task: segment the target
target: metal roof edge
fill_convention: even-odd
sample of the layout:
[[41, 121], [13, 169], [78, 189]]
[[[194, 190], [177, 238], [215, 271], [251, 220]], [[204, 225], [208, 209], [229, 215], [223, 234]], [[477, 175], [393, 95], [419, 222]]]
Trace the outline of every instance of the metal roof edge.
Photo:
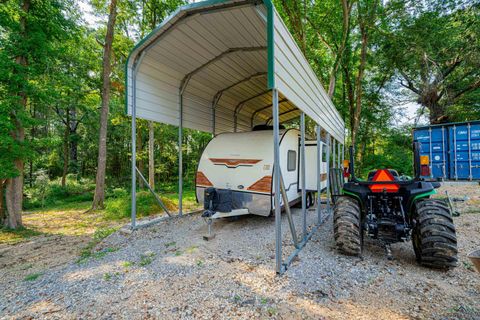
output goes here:
[[[207, 0], [203, 1], [184, 5], [178, 8], [173, 12], [166, 18], [146, 36], [139, 41], [132, 49], [129, 53], [125, 65], [125, 114], [128, 114], [128, 69], [130, 65], [132, 65], [144, 45], [161, 31], [167, 24], [171, 23], [172, 25], [183, 17], [188, 12], [197, 9], [211, 7], [219, 4], [232, 2], [233, 3], [238, 2], [234, 0]], [[270, 5], [273, 6], [271, 0], [263, 0], [266, 6]], [[250, 1], [253, 3], [256, 1], [252, 0]]]
[[454, 122], [438, 124], [428, 125], [414, 127], [411, 129], [415, 130], [422, 129], [426, 129], [434, 127], [447, 127], [454, 126], [472, 124], [480, 124], [480, 120], [470, 120], [472, 121]]

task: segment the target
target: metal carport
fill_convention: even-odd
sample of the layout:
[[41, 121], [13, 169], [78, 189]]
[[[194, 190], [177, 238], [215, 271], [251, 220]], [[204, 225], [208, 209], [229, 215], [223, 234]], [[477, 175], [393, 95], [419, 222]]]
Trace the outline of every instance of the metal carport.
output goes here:
[[[248, 131], [255, 125], [272, 121], [274, 128], [273, 136], [274, 150], [274, 173], [273, 177], [276, 227], [276, 272], [282, 273], [288, 264], [282, 263], [279, 157], [279, 124], [300, 116], [302, 138], [301, 161], [304, 161], [305, 114], [317, 123], [317, 141], [320, 142], [320, 130], [325, 130], [327, 136], [332, 138], [335, 163], [339, 165], [345, 133], [344, 123], [306, 59], [301, 52], [270, 0], [210, 0], [181, 7], [132, 49], [126, 65], [126, 111], [132, 118], [132, 228], [135, 228], [136, 210], [136, 138], [136, 118], [140, 118], [179, 126], [179, 146], [182, 143], [182, 128], [189, 128], [212, 133]], [[179, 215], [182, 215], [182, 148], [179, 147]], [[306, 243], [309, 237], [304, 223], [303, 240], [297, 251]], [[321, 214], [319, 204], [318, 210], [319, 224]], [[306, 207], [301, 210], [306, 216]], [[319, 142], [318, 153], [321, 147]]]

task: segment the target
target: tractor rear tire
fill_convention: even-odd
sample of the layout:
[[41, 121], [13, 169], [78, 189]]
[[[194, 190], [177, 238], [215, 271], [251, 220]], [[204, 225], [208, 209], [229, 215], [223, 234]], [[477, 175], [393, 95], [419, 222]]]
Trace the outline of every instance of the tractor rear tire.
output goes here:
[[337, 250], [342, 253], [347, 255], [358, 256], [362, 254], [362, 240], [361, 217], [361, 210], [358, 201], [352, 198], [345, 196], [337, 197], [334, 209], [334, 237]]
[[458, 254], [456, 232], [451, 213], [449, 208], [445, 202], [439, 200], [429, 199], [421, 200], [416, 203], [417, 222], [413, 232], [413, 237], [412, 241], [417, 261], [421, 264], [427, 267], [439, 269], [449, 269], [457, 266], [457, 252]]

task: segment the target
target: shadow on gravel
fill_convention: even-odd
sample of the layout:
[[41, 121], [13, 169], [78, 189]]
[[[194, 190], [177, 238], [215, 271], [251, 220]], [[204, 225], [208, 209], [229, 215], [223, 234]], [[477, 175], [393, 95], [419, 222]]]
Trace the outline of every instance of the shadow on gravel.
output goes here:
[[[51, 317], [80, 318], [158, 318], [165, 319], [230, 318], [336, 319], [355, 318], [369, 319], [446, 318], [478, 319], [478, 302], [480, 298], [480, 281], [478, 275], [461, 266], [453, 271], [443, 272], [429, 270], [416, 265], [411, 243], [393, 245], [394, 261], [387, 261], [382, 247], [374, 242], [367, 241], [363, 259], [348, 257], [337, 254], [333, 243], [331, 219], [316, 233], [284, 276], [279, 277], [274, 274], [274, 219], [254, 216], [244, 216], [235, 221], [221, 220], [215, 222], [216, 239], [206, 242], [201, 237], [207, 230], [206, 225], [198, 214], [178, 219], [172, 219], [129, 235], [114, 233], [97, 246], [96, 251], [104, 254], [94, 255], [82, 264], [72, 263], [47, 272], [34, 281], [11, 283], [0, 297], [0, 313], [6, 316], [47, 318]], [[282, 226], [285, 256], [293, 249], [286, 219], [282, 219]], [[480, 243], [478, 238], [460, 236], [460, 252]], [[299, 210], [295, 210], [294, 218], [298, 233], [301, 225]], [[479, 227], [469, 219], [469, 231]], [[317, 216], [308, 214], [309, 226]]]

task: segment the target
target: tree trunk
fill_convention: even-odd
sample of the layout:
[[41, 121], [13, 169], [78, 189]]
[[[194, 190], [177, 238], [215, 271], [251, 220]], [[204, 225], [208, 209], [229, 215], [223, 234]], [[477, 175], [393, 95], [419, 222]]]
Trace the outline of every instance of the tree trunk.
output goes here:
[[[29, 162], [29, 185], [31, 189], [33, 186], [33, 159], [30, 159]], [[30, 135], [30, 140], [33, 146], [33, 141], [35, 140], [36, 134], [36, 128], [34, 124], [33, 124], [31, 128]], [[35, 105], [31, 106], [31, 117], [35, 119], [36, 117]]]
[[70, 131], [69, 156], [70, 165], [70, 169], [72, 173], [77, 173], [79, 172], [78, 163], [78, 146], [77, 135], [76, 131]]
[[362, 89], [362, 85], [367, 55], [368, 38], [365, 24], [360, 18], [360, 27], [362, 43], [361, 44], [361, 49], [360, 64], [356, 80], [355, 87], [355, 108], [354, 112], [351, 116], [353, 117], [352, 136], [352, 145], [355, 145], [357, 136], [357, 132], [359, 127], [361, 115]]
[[69, 169], [71, 173], [78, 174], [78, 141], [77, 130], [80, 122], [77, 118], [76, 112], [76, 108], [73, 106], [70, 110], [69, 143], [70, 148], [69, 149]]
[[[6, 218], [4, 222], [4, 225], [9, 228], [14, 229], [22, 227], [22, 216], [23, 194], [23, 180], [24, 164], [22, 159], [15, 159], [15, 166], [19, 173], [19, 176], [12, 178], [6, 179], [5, 198]], [[24, 130], [19, 121], [17, 119], [15, 132], [17, 142], [24, 142]]]
[[117, 10], [117, 0], [111, 0], [106, 34], [105, 39], [103, 58], [102, 85], [102, 105], [100, 119], [99, 147], [98, 155], [96, 181], [96, 186], [92, 208], [93, 209], [97, 209], [104, 208], [105, 194], [105, 176], [106, 172], [107, 144], [107, 129], [109, 109], [111, 82], [110, 84], [111, 60], [112, 47]]
[[429, 119], [431, 124], [435, 124], [446, 123], [448, 122], [448, 117], [446, 112], [447, 110], [446, 106], [442, 105], [437, 101], [439, 100], [433, 100], [429, 101], [426, 101], [425, 104], [429, 111]]
[[[139, 130], [137, 130], [136, 139], [137, 160], [138, 171], [139, 170], [144, 176], [144, 164], [142, 150], [143, 152], [143, 138], [142, 131], [139, 127]], [[138, 182], [138, 188], [142, 189], [143, 188], [145, 187], [144, 183], [140, 175], [137, 175]]]
[[61, 186], [64, 187], [66, 186], [66, 177], [68, 173], [69, 157], [69, 151], [70, 129], [70, 117], [68, 107], [66, 111], [66, 116], [63, 146], [63, 169], [61, 182]]
[[66, 187], [66, 177], [68, 173], [69, 153], [69, 136], [70, 130], [68, 126], [67, 127], [66, 125], [64, 134], [63, 151], [63, 169], [61, 183], [62, 187]]
[[342, 38], [341, 43], [336, 55], [334, 64], [331, 71], [328, 92], [329, 97], [332, 98], [334, 94], [335, 90], [336, 82], [336, 76], [340, 65], [343, 58], [343, 53], [344, 53], [347, 42], [350, 29], [350, 7], [347, 0], [342, 0], [343, 23], [342, 30]]
[[[24, 170], [24, 163], [21, 158], [17, 158], [14, 162], [15, 167], [18, 172], [18, 176], [6, 180], [5, 191], [5, 215], [4, 224], [6, 227], [14, 229], [22, 227], [22, 217]], [[11, 134], [18, 144], [23, 144], [25, 138], [25, 134], [23, 126], [15, 111], [11, 113], [11, 118], [14, 123], [14, 128]], [[24, 0], [22, 4], [22, 9], [23, 13], [20, 18], [20, 33], [25, 39], [27, 31], [26, 18], [30, 9], [30, 0]], [[26, 109], [28, 98], [25, 91], [20, 91], [18, 95], [20, 103], [19, 105], [22, 110]], [[15, 58], [15, 63], [24, 67], [28, 65], [27, 57], [20, 55]]]
[[4, 183], [7, 181], [2, 179], [1, 181], [0, 179], [0, 225], [4, 225], [4, 224], [6, 217], [4, 199]]
[[155, 185], [154, 178], [155, 173], [154, 158], [154, 123], [151, 121], [149, 121], [149, 151], [149, 184], [152, 189], [154, 189]]

